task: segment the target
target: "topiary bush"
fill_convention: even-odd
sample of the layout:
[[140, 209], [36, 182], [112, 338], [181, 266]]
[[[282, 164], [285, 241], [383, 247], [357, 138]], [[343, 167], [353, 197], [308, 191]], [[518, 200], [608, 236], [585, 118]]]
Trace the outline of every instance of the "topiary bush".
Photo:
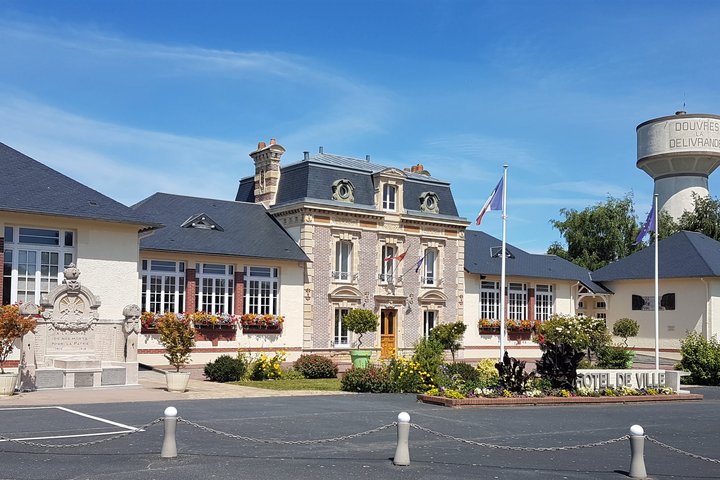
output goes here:
[[357, 369], [353, 367], [345, 373], [341, 380], [341, 388], [343, 391], [356, 392], [386, 393], [392, 391], [392, 385], [384, 368], [376, 365], [369, 365], [367, 368]]
[[696, 332], [691, 332], [686, 338], [681, 341], [681, 350], [682, 358], [679, 364], [682, 370], [688, 371], [691, 375], [689, 380], [693, 383], [704, 385], [720, 385], [720, 344], [714, 335], [709, 341]]
[[294, 369], [303, 375], [303, 377], [311, 379], [326, 378], [336, 378], [338, 373], [338, 368], [330, 358], [324, 356], [313, 354], [302, 354], [294, 363]]
[[639, 326], [638, 322], [632, 319], [628, 318], [622, 318], [615, 322], [612, 329], [613, 335], [622, 337], [624, 342], [624, 346], [627, 347], [627, 342], [629, 337], [634, 337], [638, 335], [639, 331]]
[[343, 317], [343, 323], [348, 330], [358, 335], [358, 348], [362, 348], [362, 337], [364, 333], [376, 331], [379, 325], [378, 316], [368, 309], [353, 309]]
[[204, 374], [207, 379], [214, 382], [224, 382], [238, 381], [242, 379], [247, 371], [248, 364], [246, 359], [242, 356], [232, 357], [228, 355], [221, 355], [216, 359], [206, 364], [204, 368]]

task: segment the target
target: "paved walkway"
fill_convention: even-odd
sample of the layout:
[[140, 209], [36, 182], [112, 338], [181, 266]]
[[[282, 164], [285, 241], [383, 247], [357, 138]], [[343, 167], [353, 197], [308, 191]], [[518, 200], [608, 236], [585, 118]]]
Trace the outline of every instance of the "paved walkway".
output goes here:
[[139, 373], [139, 385], [118, 387], [83, 388], [65, 390], [51, 389], [19, 393], [12, 396], [0, 396], [0, 408], [12, 406], [66, 405], [79, 404], [145, 402], [162, 402], [184, 400], [235, 398], [347, 394], [347, 392], [319, 391], [280, 391], [218, 383], [202, 380], [202, 370], [190, 368], [191, 376], [187, 391], [183, 393], [165, 391], [165, 374], [154, 370], [141, 369]]

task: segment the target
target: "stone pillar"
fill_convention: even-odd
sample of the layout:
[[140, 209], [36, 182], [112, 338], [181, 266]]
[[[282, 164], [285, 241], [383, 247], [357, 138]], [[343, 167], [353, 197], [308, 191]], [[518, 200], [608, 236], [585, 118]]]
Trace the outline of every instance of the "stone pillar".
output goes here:
[[531, 321], [535, 321], [535, 300], [536, 302], [535, 293], [535, 288], [528, 288], [528, 312], [527, 319]]
[[236, 270], [234, 277], [234, 311], [235, 315], [242, 315], [244, 312], [244, 272]]
[[185, 303], [184, 308], [186, 313], [194, 313], [196, 310], [196, 300], [197, 284], [196, 269], [187, 268], [185, 274], [186, 281], [185, 290]]

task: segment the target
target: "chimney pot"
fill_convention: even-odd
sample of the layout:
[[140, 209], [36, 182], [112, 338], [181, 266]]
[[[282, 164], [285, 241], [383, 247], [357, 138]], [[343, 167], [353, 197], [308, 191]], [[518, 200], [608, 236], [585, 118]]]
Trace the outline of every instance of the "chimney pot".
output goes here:
[[265, 148], [266, 146], [265, 142], [261, 141], [258, 144], [258, 145], [257, 149], [259, 150]]
[[309, 152], [307, 151], [305, 151], [303, 152], [304, 156], [304, 160], [307, 161], [309, 160]]
[[368, 153], [365, 158], [366, 162], [370, 162], [370, 156]]
[[270, 141], [270, 145], [275, 145], [277, 143], [275, 138], [272, 138]]
[[324, 153], [324, 148], [325, 147], [321, 146], [319, 148], [319, 153], [322, 154]]

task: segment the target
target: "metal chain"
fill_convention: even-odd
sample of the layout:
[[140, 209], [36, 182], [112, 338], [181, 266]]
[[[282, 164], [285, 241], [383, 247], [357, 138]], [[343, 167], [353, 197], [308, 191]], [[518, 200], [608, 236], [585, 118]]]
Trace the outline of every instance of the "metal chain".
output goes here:
[[288, 445], [299, 445], [318, 444], [341, 441], [352, 439], [379, 432], [397, 425], [397, 421], [377, 428], [353, 434], [330, 438], [311, 440], [304, 440], [288, 441], [268, 439], [260, 439], [224, 432], [202, 425], [178, 417], [178, 422], [182, 422], [207, 432], [235, 439], [258, 443]]
[[516, 451], [539, 452], [560, 451], [603, 446], [615, 443], [628, 439], [628, 435], [609, 440], [587, 444], [555, 447], [523, 447], [500, 445], [478, 442], [456, 437], [431, 430], [412, 423], [410, 425], [412, 428], [444, 438], [472, 445], [494, 449], [498, 449]]
[[6, 441], [14, 443], [36, 447], [47, 448], [75, 448], [96, 445], [144, 431], [149, 427], [154, 425], [163, 421], [163, 417], [156, 419], [151, 422], [136, 428], [135, 430], [130, 430], [126, 432], [92, 441], [72, 444], [48, 444], [23, 440], [19, 440], [0, 436], [0, 440]]
[[706, 457], [684, 451], [663, 443], [649, 436], [644, 436], [650, 442], [670, 450], [676, 453], [682, 454], [690, 457], [714, 463], [719, 463], [720, 465], [720, 460]]

